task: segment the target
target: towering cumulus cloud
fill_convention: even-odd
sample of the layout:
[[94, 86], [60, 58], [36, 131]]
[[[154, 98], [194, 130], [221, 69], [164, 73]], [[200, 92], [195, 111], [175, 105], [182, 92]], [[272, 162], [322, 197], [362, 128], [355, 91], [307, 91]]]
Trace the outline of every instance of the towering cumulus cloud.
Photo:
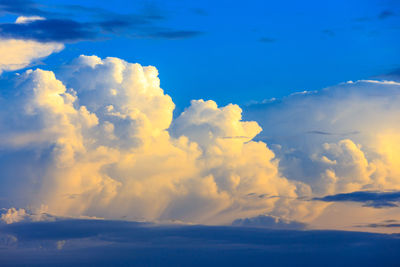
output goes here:
[[2, 175], [7, 191], [2, 192], [12, 204], [40, 209], [59, 216], [92, 216], [117, 219], [166, 221], [173, 220], [202, 223], [228, 223], [237, 218], [268, 214], [285, 218], [305, 218], [311, 214], [313, 204], [297, 201], [297, 197], [309, 195], [311, 191], [309, 186], [301, 182], [289, 181], [280, 174], [274, 153], [262, 142], [251, 141], [262, 130], [258, 124], [241, 120], [241, 109], [236, 105], [220, 107], [213, 101], [196, 100], [177, 118], [173, 120], [174, 102], [161, 90], [157, 69], [129, 63], [117, 58], [107, 58], [103, 60], [95, 56], [81, 56], [66, 67], [60, 77], [49, 71], [40, 70], [28, 71], [16, 78], [12, 93], [6, 93], [1, 103], [4, 107], [1, 116], [1, 163], [4, 171]]

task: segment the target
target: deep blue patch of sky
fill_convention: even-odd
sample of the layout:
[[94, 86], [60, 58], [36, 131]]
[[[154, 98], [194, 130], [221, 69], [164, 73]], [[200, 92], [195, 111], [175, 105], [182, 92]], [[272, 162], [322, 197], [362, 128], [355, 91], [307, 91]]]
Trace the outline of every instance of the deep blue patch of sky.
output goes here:
[[[325, 1], [312, 0], [302, 1], [266, 1], [262, 0], [236, 1], [221, 0], [217, 1], [162, 0], [144, 1], [118, 0], [111, 1], [45, 0], [33, 2], [20, 0], [13, 7], [14, 15], [33, 15], [38, 9], [45, 16], [55, 19], [68, 19], [82, 23], [95, 22], [101, 38], [69, 43], [64, 51], [47, 59], [45, 68], [53, 69], [61, 63], [66, 62], [81, 54], [119, 57], [131, 62], [157, 66], [160, 72], [161, 85], [173, 98], [179, 110], [188, 105], [191, 99], [212, 99], [223, 105], [233, 102], [242, 105], [252, 101], [284, 96], [297, 91], [314, 90], [349, 80], [365, 79], [377, 75], [390, 72], [400, 67], [400, 5], [398, 1], [386, 0], [347, 0]], [[148, 22], [138, 26], [138, 16]], [[9, 13], [1, 21], [10, 21]], [[105, 28], [110, 25], [115, 28]]]

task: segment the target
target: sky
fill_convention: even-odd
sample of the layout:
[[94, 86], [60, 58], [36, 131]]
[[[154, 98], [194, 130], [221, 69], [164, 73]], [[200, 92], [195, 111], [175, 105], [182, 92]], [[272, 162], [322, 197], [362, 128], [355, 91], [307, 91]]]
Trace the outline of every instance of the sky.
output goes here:
[[[103, 250], [119, 257], [119, 265], [134, 259], [143, 265], [142, 258], [125, 254], [135, 246], [153, 254], [146, 245], [156, 236], [163, 236], [153, 249], [163, 258], [167, 252], [179, 254], [185, 242], [166, 250], [163, 240], [171, 235], [192, 245], [181, 260], [169, 258], [170, 263], [184, 264], [198, 247], [207, 247], [216, 254], [220, 247], [228, 258], [221, 257], [221, 265], [233, 262], [232, 247], [238, 246], [240, 257], [254, 256], [254, 263], [271, 254], [270, 243], [282, 239], [281, 256], [271, 261], [278, 265], [290, 254], [305, 262], [310, 261], [296, 249], [312, 251], [315, 265], [320, 265], [318, 254], [326, 255], [342, 246], [341, 239], [332, 238], [335, 233], [364, 246], [342, 251], [341, 257], [349, 265], [356, 260], [348, 255], [359, 255], [376, 248], [375, 241], [397, 248], [400, 229], [400, 3], [394, 0], [358, 1], [191, 1], [181, 0], [159, 1], [86, 1], [0, 0], [0, 187], [0, 239], [1, 255], [26, 255], [2, 260], [4, 264], [26, 264], [35, 257], [42, 259], [49, 257], [56, 262], [68, 255], [82, 256], [84, 251], [94, 253]], [[370, 258], [386, 257], [388, 266], [396, 260], [392, 250], [378, 250]], [[141, 242], [130, 236], [125, 239], [120, 232], [106, 228], [127, 227], [126, 233], [143, 233]], [[289, 238], [314, 241], [293, 250]], [[238, 244], [234, 230], [241, 236], [248, 236], [248, 241]], [[52, 237], [40, 231], [41, 227], [54, 228]], [[92, 227], [100, 227], [97, 233], [81, 235]], [[261, 242], [256, 238], [258, 234], [274, 237]], [[326, 251], [320, 251], [316, 245], [326, 241]], [[208, 261], [199, 254], [199, 265]], [[196, 235], [201, 235], [205, 238], [198, 244]], [[215, 232], [221, 237], [213, 240]], [[59, 227], [68, 227], [65, 233]]]

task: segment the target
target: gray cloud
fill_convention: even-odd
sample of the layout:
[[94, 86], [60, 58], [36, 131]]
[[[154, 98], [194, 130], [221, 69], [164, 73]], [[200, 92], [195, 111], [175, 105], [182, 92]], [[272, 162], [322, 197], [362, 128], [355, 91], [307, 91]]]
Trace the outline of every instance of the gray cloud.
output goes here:
[[347, 201], [364, 203], [364, 206], [368, 207], [379, 208], [398, 207], [397, 202], [400, 202], [400, 192], [396, 191], [397, 192], [389, 192], [367, 191], [360, 191], [358, 192], [347, 193], [341, 194], [331, 195], [319, 198], [314, 198], [314, 200], [317, 200], [329, 202], [342, 202]]
[[262, 38], [258, 39], [259, 42], [266, 43], [272, 43], [276, 42], [276, 39], [268, 37], [260, 37]]
[[[24, 24], [4, 23], [0, 23], [0, 37], [6, 38], [27, 39], [43, 42], [72, 42], [86, 40], [95, 40], [107, 38], [110, 34], [115, 35], [137, 38], [144, 38], [174, 40], [192, 38], [202, 33], [198, 31], [165, 28], [159, 27], [167, 18], [161, 11], [155, 8], [142, 10], [138, 13], [126, 14], [118, 14], [99, 8], [74, 5], [51, 6], [41, 5], [29, 0], [20, 0], [14, 1], [4, 0], [0, 0], [0, 11], [17, 15], [29, 16], [38, 15], [47, 18], [46, 20], [39, 20]], [[81, 20], [82, 16], [88, 19], [85, 21]]]
[[398, 248], [400, 244], [399, 235], [389, 235], [354, 232], [332, 231], [276, 230], [244, 227], [186, 225], [159, 225], [120, 221], [88, 220], [64, 220], [53, 222], [21, 223], [0, 226], [0, 264], [4, 266], [9, 265], [29, 265], [52, 266], [90, 265], [103, 266], [115, 265], [166, 266], [241, 266], [248, 265], [255, 266], [265, 262], [270, 266], [291, 266], [296, 265], [323, 266], [344, 266], [365, 265], [378, 266], [389, 265], [399, 260]]

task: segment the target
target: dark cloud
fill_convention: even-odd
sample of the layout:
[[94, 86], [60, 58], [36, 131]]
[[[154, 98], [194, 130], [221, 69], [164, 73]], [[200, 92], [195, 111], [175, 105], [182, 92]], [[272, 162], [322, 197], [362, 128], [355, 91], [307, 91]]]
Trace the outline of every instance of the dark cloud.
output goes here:
[[156, 32], [152, 33], [149, 33], [145, 35], [144, 36], [148, 38], [155, 39], [161, 39], [174, 40], [185, 39], [195, 37], [200, 35], [204, 33], [203, 32], [197, 31], [180, 31], [170, 30], [167, 30], [163, 31]]
[[34, 1], [28, 0], [0, 0], [0, 12], [5, 13], [9, 13], [19, 15], [27, 15], [25, 16], [34, 15], [47, 15], [48, 13], [40, 8], [40, 5], [36, 4]]
[[263, 265], [274, 266], [388, 266], [400, 260], [399, 252], [400, 240], [397, 235], [376, 234], [355, 232], [295, 230], [275, 230], [259, 228], [219, 226], [181, 226], [177, 225], [163, 226], [141, 223], [118, 221], [92, 220], [65, 220], [53, 222], [19, 223], [8, 225], [0, 225], [0, 265], [59, 266], [120, 266], [253, 266]]
[[324, 201], [329, 202], [343, 202], [347, 201], [364, 203], [363, 206], [376, 208], [383, 208], [396, 207], [399, 205], [395, 202], [400, 202], [400, 192], [396, 191], [397, 192], [388, 192], [366, 191], [359, 191], [357, 192], [347, 193], [327, 196], [320, 198], [314, 198], [314, 200]]
[[382, 11], [378, 16], [378, 19], [382, 20], [384, 19], [388, 19], [386, 18], [392, 17], [396, 15], [395, 13], [389, 10], [384, 10], [386, 11]]
[[400, 227], [400, 223], [380, 223], [376, 224], [370, 224], [366, 225], [367, 227], [378, 228], [398, 228]]
[[400, 222], [396, 220], [385, 220], [385, 221], [378, 223], [374, 223], [361, 225], [357, 225], [356, 227], [365, 228], [363, 227], [376, 228], [400, 228]]
[[49, 42], [53, 41], [62, 42], [78, 41], [83, 40], [90, 40], [98, 37], [97, 31], [92, 24], [85, 23], [81, 23], [71, 20], [50, 19], [48, 20], [39, 20], [28, 23], [19, 24], [7, 23], [0, 24], [0, 36], [6, 38], [25, 39], [29, 39], [44, 42]]
[[322, 31], [323, 34], [330, 37], [334, 37], [336, 34], [333, 30], [327, 29], [326, 29]]
[[[49, 42], [53, 41], [62, 42], [73, 42], [87, 40], [94, 40], [103, 39], [115, 35], [138, 38], [162, 39], [173, 40], [191, 38], [199, 35], [202, 32], [190, 30], [181, 30], [157, 27], [166, 18], [158, 8], [154, 7], [146, 7], [137, 14], [117, 14], [100, 8], [75, 5], [49, 6], [39, 5], [32, 1], [28, 0], [0, 0], [0, 11], [17, 15], [39, 15], [45, 17], [47, 20], [39, 20], [24, 24], [6, 23], [0, 24], [0, 37], [22, 39], [29, 39], [44, 42]], [[81, 21], [81, 18], [86, 18], [86, 21]]]
[[192, 11], [192, 12], [197, 15], [202, 16], [208, 16], [208, 12], [204, 9], [200, 8], [194, 8], [190, 10]]
[[315, 130], [311, 130], [313, 131], [309, 131], [306, 133], [311, 134], [323, 135], [334, 136], [345, 136], [358, 134], [360, 133], [359, 131], [355, 131], [342, 133], [335, 133], [323, 131]]
[[266, 43], [272, 43], [276, 42], [276, 39], [267, 37], [260, 37], [262, 38], [258, 39], [259, 42]]

